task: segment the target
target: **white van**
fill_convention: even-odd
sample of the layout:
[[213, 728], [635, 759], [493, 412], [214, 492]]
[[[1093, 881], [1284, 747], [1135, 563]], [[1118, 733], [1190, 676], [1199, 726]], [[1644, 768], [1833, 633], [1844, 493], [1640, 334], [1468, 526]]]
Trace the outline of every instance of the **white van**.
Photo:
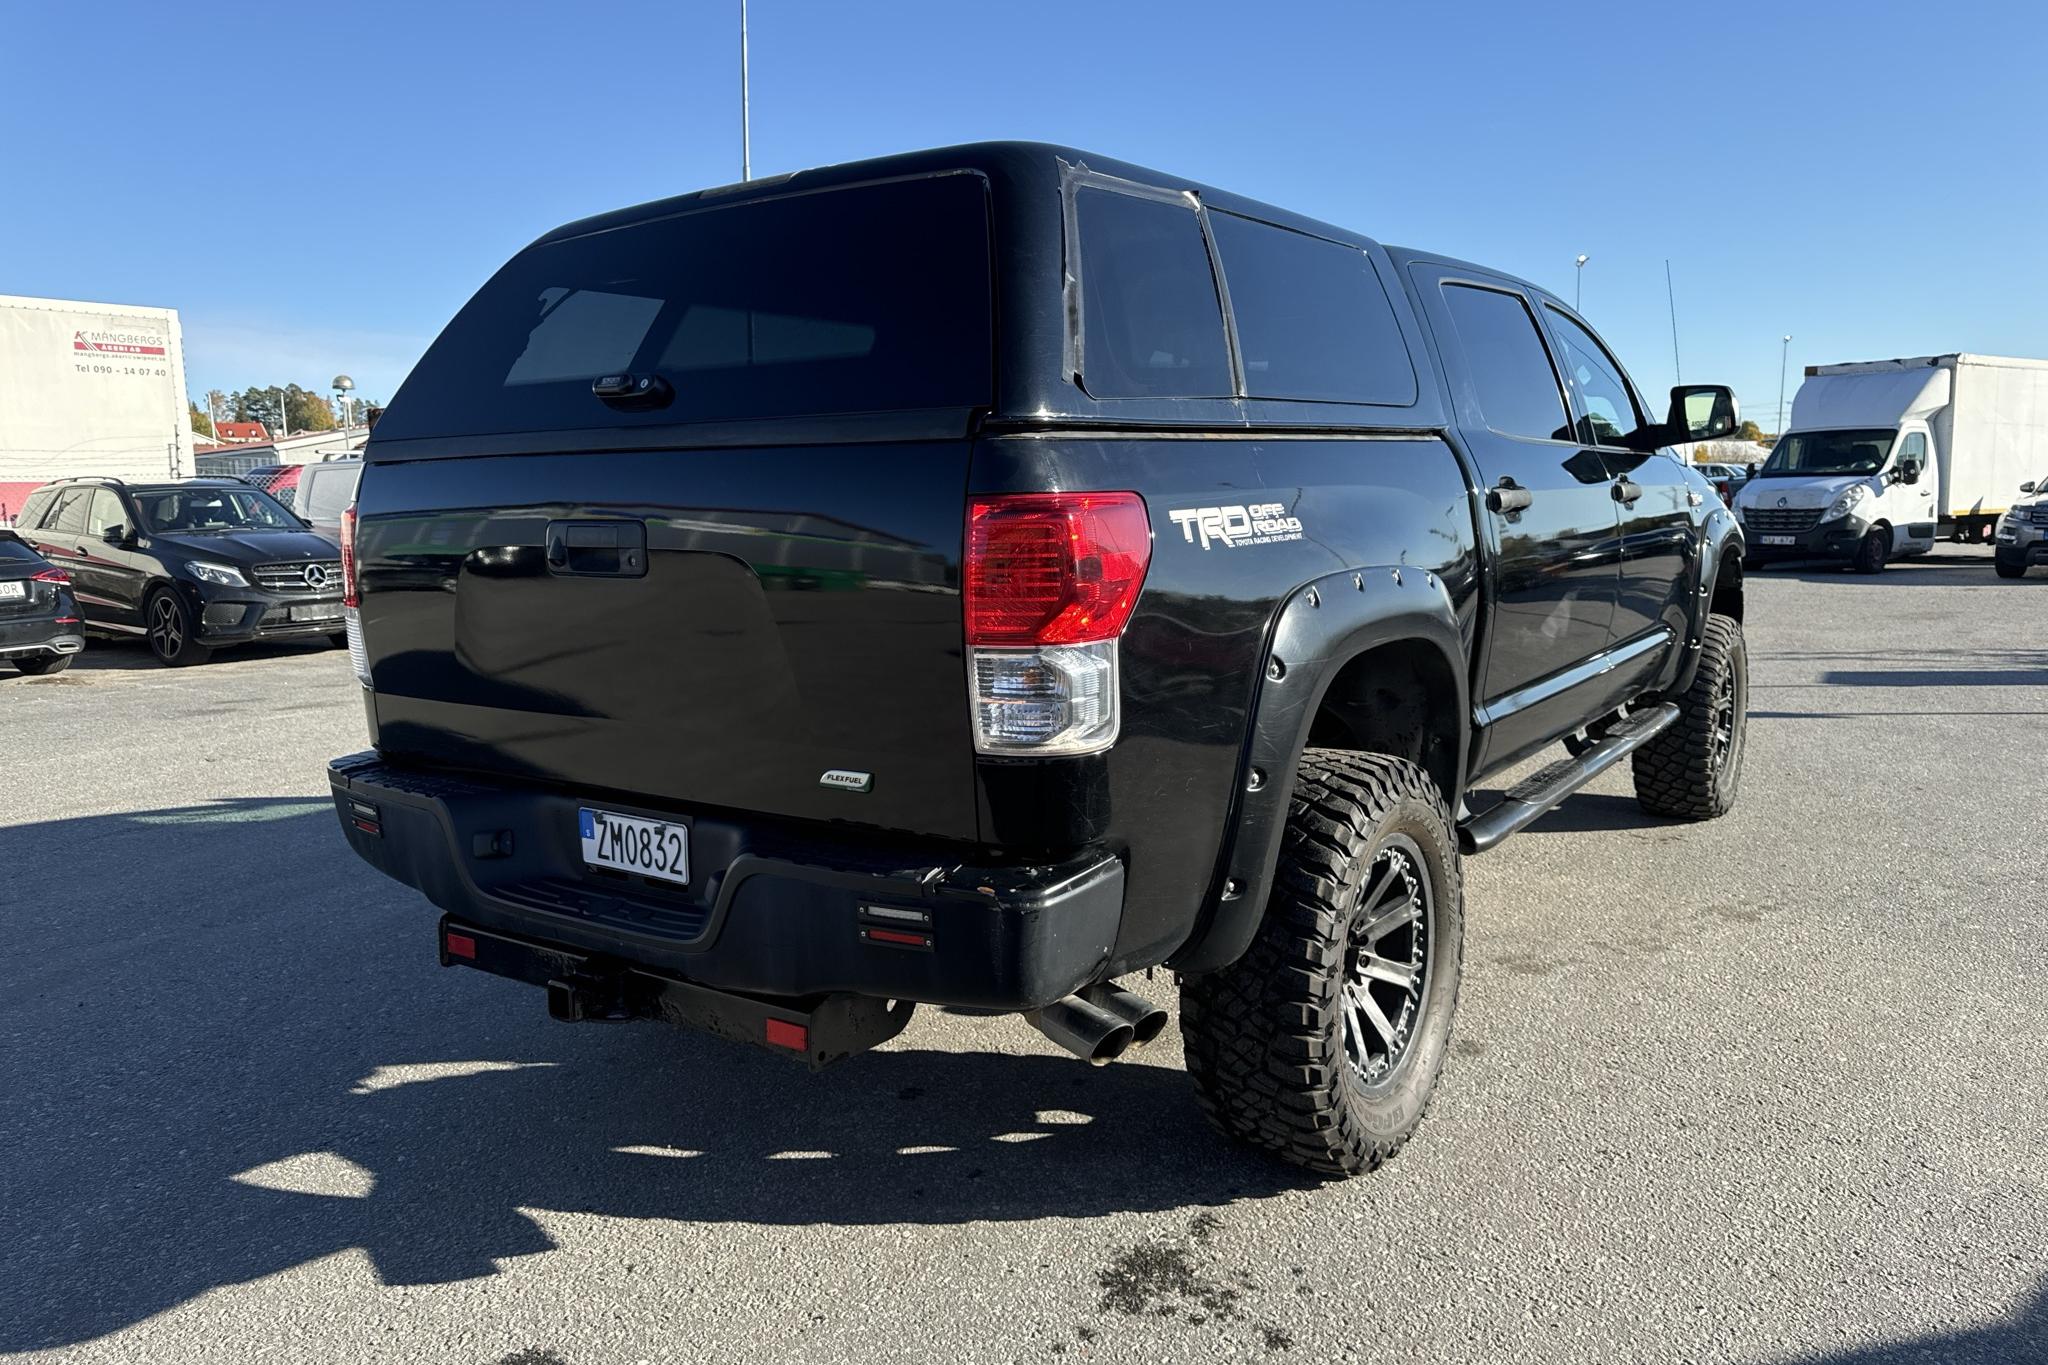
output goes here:
[[1909, 359], [1810, 367], [1794, 401], [1791, 423], [1759, 471], [1735, 496], [1752, 562], [1777, 557], [1836, 557], [1872, 574], [1895, 556], [1926, 553], [1940, 534], [1952, 532], [1967, 540], [1985, 539], [2026, 481], [2048, 466], [2048, 361], [1951, 354]]

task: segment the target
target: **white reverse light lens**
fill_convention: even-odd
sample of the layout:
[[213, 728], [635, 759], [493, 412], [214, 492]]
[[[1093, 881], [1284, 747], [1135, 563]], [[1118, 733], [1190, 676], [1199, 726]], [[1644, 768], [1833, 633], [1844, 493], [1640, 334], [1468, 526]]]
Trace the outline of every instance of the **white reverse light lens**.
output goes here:
[[240, 571], [232, 566], [203, 561], [193, 561], [187, 565], [190, 575], [199, 581], [224, 586], [247, 586], [247, 580]]
[[1107, 749], [1118, 738], [1119, 716], [1115, 640], [1077, 645], [1047, 646], [1031, 649], [972, 649], [969, 656], [976, 750], [997, 755], [1075, 755]]
[[352, 668], [359, 683], [365, 688], [370, 688], [372, 684], [360, 622], [358, 608], [349, 607], [344, 610], [348, 651]]

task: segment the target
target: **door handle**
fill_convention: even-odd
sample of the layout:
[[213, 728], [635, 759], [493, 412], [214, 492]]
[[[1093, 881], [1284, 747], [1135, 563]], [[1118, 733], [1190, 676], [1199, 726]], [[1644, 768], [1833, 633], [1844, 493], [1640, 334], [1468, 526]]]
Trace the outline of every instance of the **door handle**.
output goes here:
[[1643, 493], [1643, 487], [1624, 476], [1617, 478], [1612, 487], [1613, 496], [1615, 500], [1626, 505], [1632, 504], [1641, 498]]
[[1533, 500], [1532, 492], [1515, 484], [1511, 477], [1503, 477], [1497, 486], [1486, 490], [1486, 505], [1488, 510], [1497, 514], [1510, 515], [1518, 513], [1528, 508]]

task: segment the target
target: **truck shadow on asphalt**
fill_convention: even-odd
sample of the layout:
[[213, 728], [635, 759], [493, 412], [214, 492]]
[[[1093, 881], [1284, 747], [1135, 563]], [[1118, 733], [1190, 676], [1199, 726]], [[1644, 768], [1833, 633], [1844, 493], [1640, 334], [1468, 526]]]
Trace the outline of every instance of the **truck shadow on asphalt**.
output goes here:
[[[779, 1057], [652, 1025], [553, 1025], [534, 990], [434, 964], [432, 907], [350, 856], [324, 799], [246, 801], [0, 827], [0, 867], [39, 869], [0, 887], [0, 927], [12, 949], [0, 988], [0, 1065], [11, 1092], [0, 1116], [0, 1203], [8, 1223], [0, 1245], [0, 1353], [67, 1345], [110, 1334], [207, 1292], [359, 1249], [385, 1284], [433, 1284], [494, 1275], [504, 1258], [552, 1250], [554, 1215], [774, 1225], [938, 1224], [1206, 1207], [1312, 1187], [1314, 1181], [1212, 1136], [1179, 1069], [1135, 1060], [1097, 1071], [1059, 1055], [932, 1050], [926, 1019], [888, 1048], [814, 1075]], [[1014, 1023], [954, 1021], [989, 1050], [1019, 1043]]]

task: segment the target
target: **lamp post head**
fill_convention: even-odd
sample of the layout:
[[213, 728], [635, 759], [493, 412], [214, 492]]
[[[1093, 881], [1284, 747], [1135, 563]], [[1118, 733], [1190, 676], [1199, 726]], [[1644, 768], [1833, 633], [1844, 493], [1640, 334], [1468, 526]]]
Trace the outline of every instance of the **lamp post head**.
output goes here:
[[1576, 258], [1576, 266], [1582, 268], [1588, 262], [1589, 258], [1587, 254], [1579, 254]]
[[1790, 334], [1785, 334], [1782, 338], [1782, 342], [1788, 344], [1792, 337]]
[[351, 377], [345, 374], [339, 374], [332, 380], [332, 388], [338, 392], [345, 393], [354, 390], [355, 384]]

